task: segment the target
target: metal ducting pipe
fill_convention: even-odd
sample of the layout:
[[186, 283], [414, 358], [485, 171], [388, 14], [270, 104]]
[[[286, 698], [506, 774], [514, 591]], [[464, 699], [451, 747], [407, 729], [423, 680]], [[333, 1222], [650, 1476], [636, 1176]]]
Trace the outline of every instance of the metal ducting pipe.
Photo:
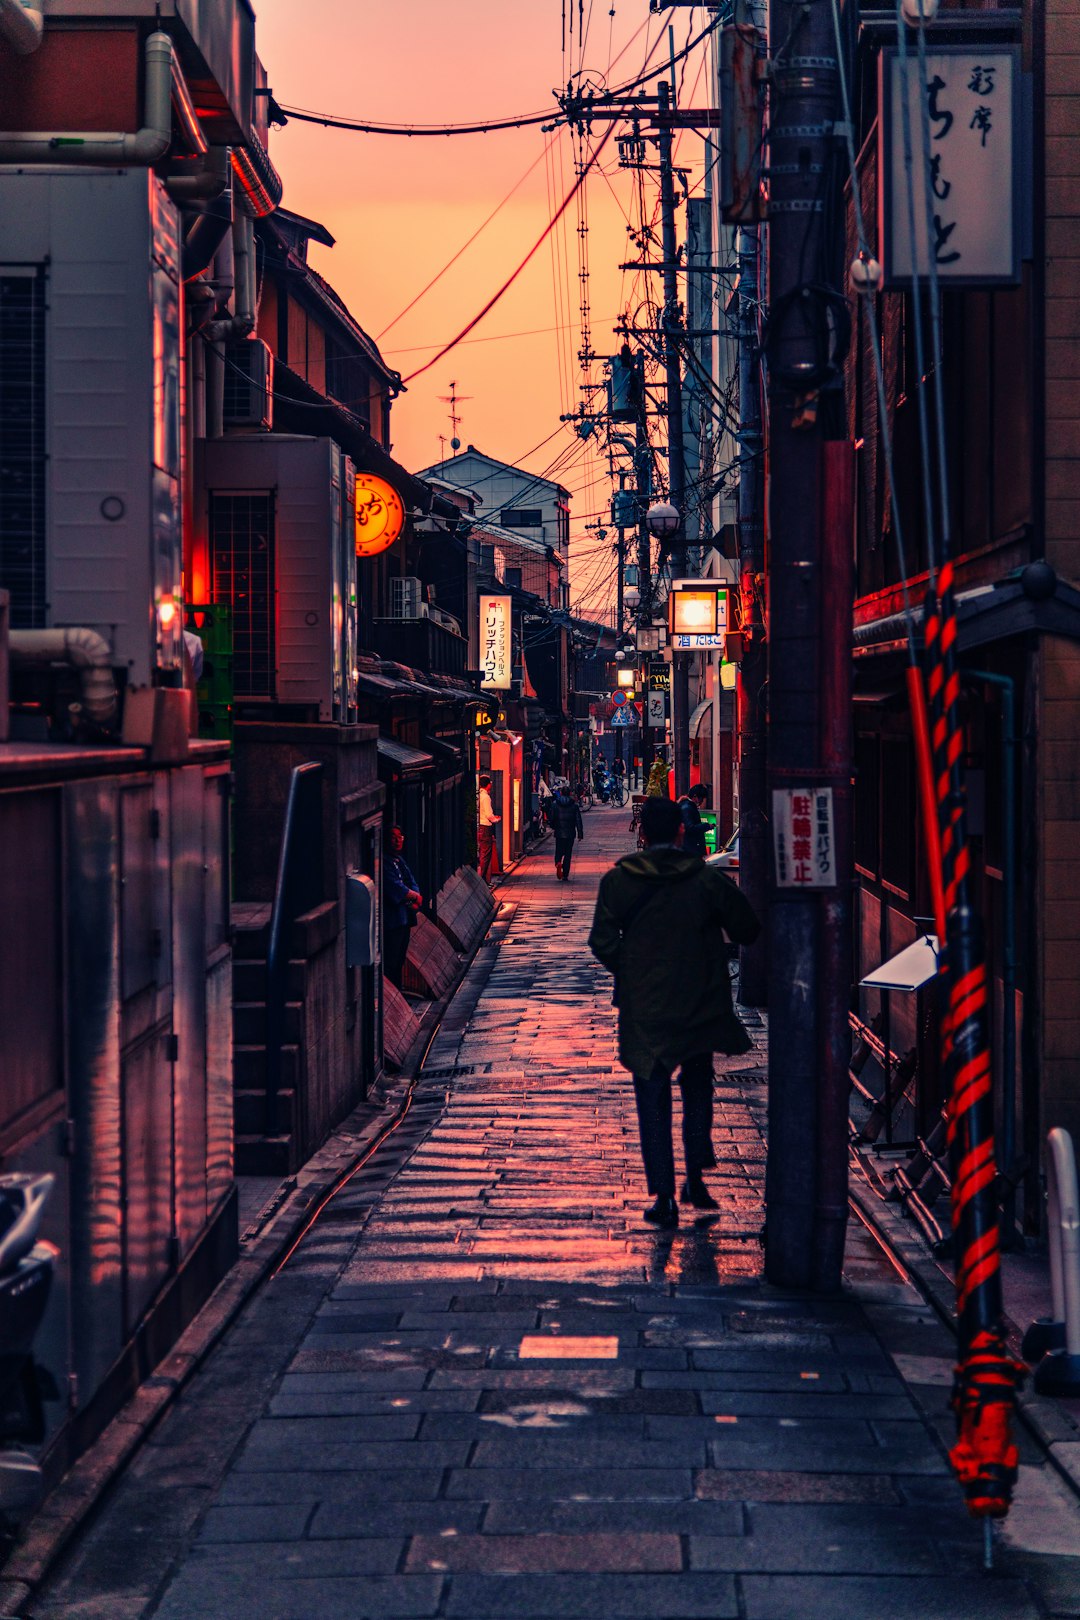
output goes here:
[[184, 169], [166, 174], [163, 178], [169, 197], [181, 206], [215, 201], [230, 188], [231, 172], [227, 147], [213, 147], [197, 162], [186, 161]]
[[186, 212], [182, 254], [182, 279], [187, 282], [204, 273], [227, 240], [232, 229], [232, 198], [226, 193], [216, 199], [203, 210]]
[[0, 0], [0, 37], [4, 38], [19, 55], [27, 55], [36, 51], [42, 42], [43, 32], [43, 19], [42, 0]]
[[10, 630], [10, 655], [12, 663], [39, 666], [61, 663], [70, 665], [79, 671], [82, 686], [83, 706], [88, 717], [98, 726], [107, 727], [116, 719], [117, 694], [112, 667], [112, 654], [108, 641], [97, 632], [85, 626], [40, 630]]
[[233, 222], [231, 242], [222, 244], [223, 251], [219, 256], [224, 262], [222, 266], [215, 266], [215, 284], [224, 288], [231, 272], [234, 314], [230, 317], [211, 323], [207, 331], [215, 341], [241, 339], [250, 336], [256, 325], [256, 290], [254, 222], [248, 214], [238, 211]]
[[144, 125], [137, 133], [4, 133], [0, 138], [0, 163], [33, 163], [149, 166], [158, 162], [169, 149], [172, 135], [173, 50], [169, 35], [157, 30], [148, 37], [145, 47], [146, 83]]
[[283, 192], [282, 182], [261, 142], [252, 133], [246, 146], [231, 149], [230, 158], [246, 209], [257, 219], [274, 211], [280, 203]]
[[178, 122], [192, 150], [199, 156], [206, 156], [209, 150], [209, 144], [204, 133], [179, 64], [174, 55], [171, 68], [172, 86], [172, 102]]

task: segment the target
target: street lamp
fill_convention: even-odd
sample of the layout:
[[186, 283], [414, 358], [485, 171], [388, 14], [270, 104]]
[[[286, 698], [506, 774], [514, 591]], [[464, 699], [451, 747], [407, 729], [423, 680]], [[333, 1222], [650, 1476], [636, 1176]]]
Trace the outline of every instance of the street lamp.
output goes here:
[[653, 504], [648, 510], [646, 516], [647, 524], [651, 534], [662, 541], [670, 538], [677, 532], [681, 520], [679, 511], [671, 502], [662, 501]]

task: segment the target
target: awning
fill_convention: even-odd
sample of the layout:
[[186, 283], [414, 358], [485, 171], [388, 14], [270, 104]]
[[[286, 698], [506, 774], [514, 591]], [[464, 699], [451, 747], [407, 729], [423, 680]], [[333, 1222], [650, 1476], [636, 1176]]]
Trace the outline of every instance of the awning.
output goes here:
[[386, 774], [406, 780], [415, 779], [434, 766], [433, 756], [428, 752], [417, 749], [393, 739], [380, 736], [377, 741], [377, 751], [380, 774]]
[[859, 982], [864, 987], [881, 990], [916, 991], [936, 976], [938, 964], [938, 940], [936, 935], [924, 935], [892, 957]]
[[689, 724], [689, 736], [693, 739], [697, 738], [702, 724], [711, 707], [712, 699], [707, 698], [696, 706], [690, 715]]
[[446, 764], [451, 764], [460, 768], [462, 761], [461, 749], [440, 739], [424, 735], [423, 739], [424, 745], [431, 753], [435, 760], [440, 760]]
[[[1017, 575], [1011, 575], [994, 585], [982, 585], [958, 593], [955, 598], [959, 652], [964, 653], [994, 642], [1033, 631], [1080, 641], [1080, 592], [1042, 563], [1033, 563]], [[881, 618], [855, 624], [853, 634], [855, 658], [907, 652], [907, 617], [900, 612]], [[917, 648], [923, 645], [924, 607], [920, 604], [912, 608], [912, 626]]]

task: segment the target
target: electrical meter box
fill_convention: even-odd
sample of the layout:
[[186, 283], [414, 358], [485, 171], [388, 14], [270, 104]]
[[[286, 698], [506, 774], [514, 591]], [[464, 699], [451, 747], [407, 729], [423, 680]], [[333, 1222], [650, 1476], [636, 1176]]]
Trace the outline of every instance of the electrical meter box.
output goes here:
[[346, 966], [351, 967], [368, 967], [376, 965], [380, 958], [379, 943], [378, 888], [368, 875], [353, 871], [346, 874]]

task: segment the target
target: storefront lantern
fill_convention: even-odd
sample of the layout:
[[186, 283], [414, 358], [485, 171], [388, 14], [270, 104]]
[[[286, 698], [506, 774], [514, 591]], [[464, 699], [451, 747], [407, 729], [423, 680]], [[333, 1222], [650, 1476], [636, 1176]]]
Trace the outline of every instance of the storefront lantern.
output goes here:
[[393, 545], [402, 532], [405, 522], [405, 510], [401, 498], [391, 484], [381, 477], [367, 472], [357, 471], [355, 479], [355, 550], [358, 558], [370, 558], [378, 555]]

